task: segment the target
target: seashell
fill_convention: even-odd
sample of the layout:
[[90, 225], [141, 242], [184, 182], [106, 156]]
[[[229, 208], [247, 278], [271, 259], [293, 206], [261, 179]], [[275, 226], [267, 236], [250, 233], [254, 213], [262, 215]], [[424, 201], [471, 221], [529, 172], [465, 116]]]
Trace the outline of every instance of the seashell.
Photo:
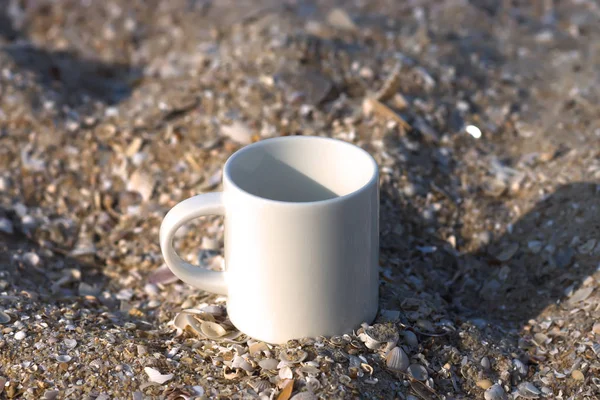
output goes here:
[[345, 385], [347, 385], [351, 383], [352, 379], [348, 376], [344, 374], [343, 374], [339, 376], [339, 382]]
[[240, 144], [250, 144], [252, 141], [252, 132], [250, 128], [244, 123], [239, 121], [234, 121], [232, 125], [221, 125], [221, 131], [222, 135], [226, 136], [230, 139]]
[[408, 368], [408, 372], [410, 376], [419, 381], [423, 381], [427, 380], [428, 376], [428, 373], [426, 369], [422, 365], [418, 364], [411, 364]]
[[244, 370], [245, 371], [250, 372], [254, 370], [254, 367], [247, 361], [242, 357], [238, 355], [235, 355], [233, 359], [231, 365], [232, 368], [239, 368]]
[[300, 367], [300, 371], [307, 374], [317, 375], [321, 373], [321, 371], [317, 366], [311, 365], [302, 365], [304, 366]]
[[210, 339], [214, 339], [219, 338], [226, 335], [227, 331], [219, 324], [215, 322], [203, 321], [200, 326], [201, 331], [206, 337]]
[[592, 349], [594, 353], [595, 354], [600, 357], [600, 343], [597, 342], [592, 345]]
[[174, 374], [162, 374], [157, 370], [153, 368], [149, 367], [145, 367], [144, 370], [147, 375], [148, 375], [149, 379], [150, 382], [154, 382], [159, 384], [163, 384], [173, 378]]
[[374, 350], [380, 347], [381, 344], [382, 343], [372, 338], [368, 335], [365, 333], [360, 333], [358, 336], [361, 341], [363, 341], [366, 347], [372, 350]]
[[363, 370], [364, 371], [371, 375], [373, 374], [374, 370], [372, 366], [366, 363], [361, 363], [361, 367]]
[[488, 379], [484, 379], [476, 382], [476, 385], [482, 389], [486, 390], [492, 386], [494, 384]]
[[381, 343], [388, 342], [397, 341], [399, 336], [397, 330], [393, 325], [381, 324], [375, 324], [375, 325], [364, 328], [364, 333], [372, 339]]
[[255, 392], [260, 393], [270, 388], [272, 388], [271, 387], [270, 383], [266, 380], [259, 380], [255, 381], [251, 381], [249, 384]]
[[522, 376], [526, 376], [528, 372], [528, 368], [523, 362], [518, 359], [513, 359], [513, 365], [516, 371]]
[[519, 248], [519, 244], [515, 242], [516, 243], [512, 243], [500, 251], [495, 257], [498, 261], [505, 262], [509, 260], [515, 255]]
[[390, 370], [395, 371], [399, 371], [401, 372], [406, 371], [410, 364], [410, 360], [404, 351], [399, 347], [394, 347], [386, 356], [386, 365]]
[[6, 324], [10, 322], [11, 320], [10, 316], [6, 313], [2, 311], [0, 311], [0, 324]]
[[518, 394], [523, 397], [527, 399], [534, 399], [538, 398], [541, 394], [541, 392], [536, 386], [529, 382], [524, 382], [518, 385]]
[[71, 357], [68, 355], [57, 355], [56, 358], [57, 361], [61, 363], [67, 363], [71, 361], [72, 357]]
[[579, 381], [583, 381], [585, 378], [584, 374], [579, 370], [573, 370], [571, 374], [571, 377], [576, 380]]
[[75, 339], [65, 338], [63, 342], [67, 348], [72, 349], [76, 347], [77, 346], [77, 342]]
[[149, 275], [148, 279], [148, 283], [155, 284], [159, 284], [166, 285], [177, 282], [179, 280], [165, 264], [164, 264], [155, 270]]
[[573, 293], [573, 295], [569, 298], [568, 303], [571, 304], [575, 304], [585, 300], [590, 296], [594, 289], [594, 287], [586, 287], [579, 289]]
[[255, 355], [260, 353], [269, 351], [269, 348], [266, 343], [262, 342], [255, 342], [249, 345], [249, 351], [250, 355]]
[[184, 331], [189, 326], [193, 332], [198, 335], [203, 337], [205, 336], [201, 330], [201, 326], [197, 319], [193, 315], [186, 312], [181, 312], [174, 318], [173, 324], [177, 329], [179, 334]]
[[54, 400], [58, 398], [58, 395], [61, 393], [57, 390], [46, 390], [43, 395], [42, 400]]
[[494, 384], [494, 385], [487, 389], [484, 394], [484, 399], [487, 400], [506, 400], [507, 398], [506, 394], [502, 387], [498, 384]]
[[239, 331], [232, 331], [221, 337], [218, 339], [221, 341], [233, 343], [245, 343], [248, 339], [246, 335]]
[[313, 392], [317, 391], [321, 388], [321, 384], [319, 380], [317, 378], [308, 376], [306, 379], [306, 385], [309, 391]]
[[277, 370], [277, 367], [279, 363], [279, 361], [275, 359], [269, 358], [261, 360], [258, 363], [259, 367], [265, 370]]
[[313, 393], [309, 391], [304, 391], [306, 392], [302, 392], [298, 393], [292, 397], [291, 398], [290, 400], [316, 400], [318, 399], [316, 395]]
[[229, 380], [239, 378], [243, 375], [240, 369], [231, 369], [230, 367], [226, 366], [223, 369], [224, 373], [224, 377]]
[[224, 315], [224, 311], [222, 307], [217, 305], [209, 305], [200, 309], [201, 312], [210, 314], [214, 316], [222, 316]]
[[345, 342], [342, 336], [334, 336], [329, 339], [329, 341], [335, 346], [340, 346], [344, 344]]
[[24, 339], [26, 336], [26, 335], [25, 331], [18, 331], [18, 332], [14, 334], [14, 339], [19, 341]]
[[291, 364], [301, 363], [303, 361], [307, 358], [308, 354], [307, 352], [301, 349], [285, 349], [281, 351], [279, 356], [281, 361], [284, 361]]
[[286, 365], [286, 366], [283, 367], [279, 369], [279, 377], [282, 379], [292, 379], [293, 377], [293, 373], [290, 367]]
[[579, 253], [584, 254], [589, 254], [594, 248], [596, 244], [596, 240], [594, 239], [590, 239], [585, 243], [578, 247], [578, 249]]

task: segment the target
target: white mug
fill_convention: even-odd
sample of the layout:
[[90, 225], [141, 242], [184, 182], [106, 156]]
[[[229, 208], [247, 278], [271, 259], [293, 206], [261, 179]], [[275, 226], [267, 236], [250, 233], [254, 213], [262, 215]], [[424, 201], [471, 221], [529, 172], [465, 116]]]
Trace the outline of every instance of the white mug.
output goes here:
[[[227, 309], [230, 320], [239, 330], [256, 339], [275, 344], [305, 337], [341, 335], [350, 332], [364, 322], [370, 323], [375, 318], [378, 307], [379, 199], [378, 167], [375, 161], [365, 150], [346, 142], [329, 138], [305, 136], [291, 136], [263, 140], [239, 149], [226, 161], [223, 171], [223, 191], [198, 195], [183, 201], [172, 208], [163, 220], [160, 231], [160, 244], [165, 262], [177, 277], [188, 284], [207, 291], [227, 296]], [[193, 219], [205, 215], [224, 215], [224, 231], [225, 271], [210, 271], [182, 261], [171, 246], [177, 228]]]

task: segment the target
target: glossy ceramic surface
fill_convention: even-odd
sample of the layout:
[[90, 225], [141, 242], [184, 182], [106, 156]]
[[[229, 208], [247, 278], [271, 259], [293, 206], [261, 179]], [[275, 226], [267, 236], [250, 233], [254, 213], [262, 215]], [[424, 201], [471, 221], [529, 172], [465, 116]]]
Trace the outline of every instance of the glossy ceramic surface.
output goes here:
[[[294, 338], [337, 335], [356, 329], [362, 322], [371, 322], [376, 315], [378, 302], [378, 211], [379, 203], [378, 170], [375, 161], [366, 151], [343, 141], [318, 137], [295, 136], [267, 139], [242, 148], [226, 162], [223, 175], [223, 192], [198, 195], [176, 205], [166, 216], [161, 226], [160, 243], [166, 263], [181, 280], [198, 288], [227, 296], [227, 308], [231, 320], [237, 328], [254, 338], [272, 343], [282, 343]], [[225, 272], [209, 271], [183, 262], [172, 248], [172, 239], [177, 229], [189, 220], [208, 214], [225, 215]]]

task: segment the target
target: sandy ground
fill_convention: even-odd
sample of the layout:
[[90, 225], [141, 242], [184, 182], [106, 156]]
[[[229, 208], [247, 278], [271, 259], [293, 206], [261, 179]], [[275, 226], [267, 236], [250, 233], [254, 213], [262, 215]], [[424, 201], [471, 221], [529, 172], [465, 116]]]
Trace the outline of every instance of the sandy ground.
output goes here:
[[[593, 399], [600, 398], [600, 272], [600, 118], [600, 7], [595, 1], [395, 1], [93, 1], [0, 0], [0, 398], [59, 399], [295, 398], [502, 399], [514, 398]], [[229, 155], [246, 143], [282, 135], [323, 135], [350, 141], [371, 152], [381, 168], [381, 311], [374, 325], [342, 337], [305, 339], [271, 347], [240, 334], [227, 320], [225, 299], [189, 288], [165, 272], [158, 244], [158, 226], [172, 205], [197, 193], [219, 190], [221, 167]], [[176, 243], [184, 259], [212, 268], [222, 267], [223, 219], [209, 218], [182, 228]], [[186, 321], [218, 323], [226, 333], [208, 337]]]

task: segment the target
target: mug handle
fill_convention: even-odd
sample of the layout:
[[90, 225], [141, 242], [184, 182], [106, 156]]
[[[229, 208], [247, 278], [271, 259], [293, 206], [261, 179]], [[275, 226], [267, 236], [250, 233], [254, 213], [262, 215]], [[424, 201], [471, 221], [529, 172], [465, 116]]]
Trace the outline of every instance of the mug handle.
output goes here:
[[160, 247], [166, 264], [176, 276], [184, 282], [200, 289], [217, 294], [226, 295], [227, 291], [225, 272], [210, 270], [187, 263], [180, 258], [173, 248], [173, 238], [177, 230], [184, 224], [195, 218], [208, 215], [225, 215], [225, 209], [222, 197], [222, 192], [213, 192], [195, 196], [180, 202], [171, 209], [164, 218], [160, 228]]

